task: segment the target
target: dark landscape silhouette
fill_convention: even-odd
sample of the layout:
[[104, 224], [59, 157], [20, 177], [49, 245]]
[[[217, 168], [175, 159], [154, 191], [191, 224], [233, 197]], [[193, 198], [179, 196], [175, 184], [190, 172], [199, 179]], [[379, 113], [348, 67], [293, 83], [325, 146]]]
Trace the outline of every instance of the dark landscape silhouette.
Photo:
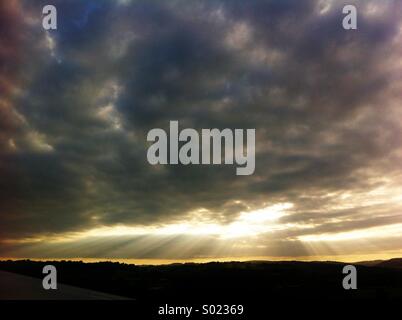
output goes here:
[[52, 261], [42, 262], [26, 260], [12, 261], [0, 261], [0, 270], [43, 279], [42, 269], [44, 265], [51, 264], [57, 267], [59, 283], [119, 296], [131, 298], [144, 303], [195, 302], [210, 303], [244, 303], [252, 301], [289, 299], [287, 300], [313, 299], [336, 300], [375, 298], [386, 299], [402, 299], [402, 259], [392, 259], [386, 261], [362, 262], [354, 263], [358, 273], [358, 290], [345, 290], [342, 286], [342, 270], [345, 263], [333, 262], [307, 262], [289, 261], [279, 262], [261, 261], [239, 262], [213, 262], [200, 264], [190, 263], [152, 266], [148, 265], [135, 265], [112, 262], [89, 263], [66, 261]]

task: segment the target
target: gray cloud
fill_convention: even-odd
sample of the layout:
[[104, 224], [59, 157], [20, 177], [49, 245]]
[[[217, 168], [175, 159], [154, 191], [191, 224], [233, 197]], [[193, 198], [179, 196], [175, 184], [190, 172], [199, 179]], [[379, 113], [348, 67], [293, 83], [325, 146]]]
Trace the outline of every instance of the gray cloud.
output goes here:
[[[55, 1], [60, 19], [59, 31], [46, 34], [37, 25], [29, 26], [28, 18], [39, 18], [41, 2], [21, 1], [24, 14], [19, 31], [24, 34], [17, 44], [30, 50], [30, 55], [19, 61], [14, 72], [20, 93], [11, 99], [12, 108], [7, 111], [8, 120], [1, 122], [0, 170], [5, 178], [1, 183], [0, 234], [3, 239], [15, 239], [124, 224], [145, 226], [180, 221], [195, 209], [204, 208], [213, 213], [209, 219], [222, 223], [234, 221], [245, 207], [260, 208], [268, 203], [293, 202], [296, 210], [279, 221], [316, 224], [313, 233], [334, 232], [400, 222], [400, 207], [387, 203], [386, 199], [365, 213], [365, 204], [351, 198], [326, 197], [331, 194], [356, 193], [363, 202], [371, 197], [366, 191], [382, 186], [381, 177], [393, 178], [393, 188], [399, 184], [401, 155], [400, 150], [400, 65], [393, 61], [400, 53], [400, 4], [391, 0], [371, 14], [366, 13], [369, 4], [378, 5], [380, 1], [356, 1], [359, 12], [359, 28], [356, 32], [342, 30], [342, 2], [334, 2], [327, 12], [320, 15], [318, 1], [224, 1], [190, 2], [134, 1], [130, 3], [106, 2]], [[256, 173], [249, 177], [237, 177], [232, 166], [150, 166], [146, 160], [146, 133], [153, 127], [167, 128], [169, 120], [179, 120], [181, 127], [208, 128], [257, 128]], [[301, 246], [287, 240], [294, 235], [291, 230], [277, 235], [277, 247], [269, 250], [291, 254], [304, 251]], [[201, 255], [214, 249], [202, 246], [188, 255]], [[345, 202], [353, 208], [339, 211], [336, 207]], [[173, 239], [169, 246], [180, 247], [182, 239]], [[12, 36], [3, 47], [16, 46]], [[130, 242], [124, 238], [117, 246], [125, 246]], [[55, 48], [51, 49], [49, 37], [55, 42]]]

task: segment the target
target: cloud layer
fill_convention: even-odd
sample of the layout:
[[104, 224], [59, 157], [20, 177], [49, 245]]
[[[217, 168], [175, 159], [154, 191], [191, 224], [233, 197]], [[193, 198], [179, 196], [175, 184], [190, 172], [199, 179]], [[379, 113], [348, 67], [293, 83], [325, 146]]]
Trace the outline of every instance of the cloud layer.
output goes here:
[[[11, 1], [9, 5], [0, 5], [1, 36], [0, 51], [0, 189], [0, 236], [4, 243], [1, 255], [37, 255], [53, 246], [54, 256], [75, 256], [162, 257], [187, 257], [225, 255], [306, 255], [314, 253], [302, 240], [309, 241], [319, 235], [330, 235], [384, 226], [391, 227], [402, 223], [401, 209], [402, 65], [400, 61], [402, 50], [401, 4], [396, 1], [357, 1], [358, 30], [345, 31], [342, 27], [342, 1], [74, 1], [54, 1], [58, 11], [58, 31], [45, 32], [41, 25], [43, 1]], [[167, 128], [170, 120], [178, 120], [182, 128], [256, 128], [256, 170], [253, 176], [235, 176], [235, 166], [150, 166], [146, 159], [146, 133], [154, 127]], [[222, 226], [238, 223], [242, 213], [268, 207], [280, 203], [290, 203], [294, 206], [274, 222], [277, 229], [242, 238], [244, 249], [229, 250], [226, 242], [215, 235], [202, 236], [178, 234], [174, 236], [134, 235], [83, 237], [69, 245], [33, 243], [25, 239], [46, 239], [108, 227], [126, 226], [144, 229], [197, 221]], [[379, 241], [380, 250], [400, 250], [400, 228], [385, 238], [374, 232], [359, 250], [375, 253], [370, 241]], [[319, 249], [319, 254], [351, 251], [340, 245], [335, 249]], [[145, 254], [141, 249], [145, 243], [149, 249]]]

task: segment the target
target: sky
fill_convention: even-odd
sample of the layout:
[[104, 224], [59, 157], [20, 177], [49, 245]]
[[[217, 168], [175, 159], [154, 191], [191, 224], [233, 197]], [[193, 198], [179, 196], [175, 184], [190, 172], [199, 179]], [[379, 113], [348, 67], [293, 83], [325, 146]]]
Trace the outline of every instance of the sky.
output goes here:
[[[42, 9], [49, 1], [0, 1], [0, 258], [107, 259], [141, 261], [203, 261], [225, 259], [260, 259], [355, 260], [388, 258], [402, 255], [402, 2], [390, 0], [344, 1], [305, 0], [301, 1], [185, 0], [159, 1], [51, 1], [57, 7], [58, 29], [45, 31], [42, 26]], [[256, 129], [255, 172], [248, 176], [236, 176], [235, 165], [150, 165], [147, 160], [147, 133], [154, 128], [167, 128], [172, 120], [178, 120], [181, 128]], [[344, 30], [342, 8], [347, 3], [357, 7], [357, 30]]]

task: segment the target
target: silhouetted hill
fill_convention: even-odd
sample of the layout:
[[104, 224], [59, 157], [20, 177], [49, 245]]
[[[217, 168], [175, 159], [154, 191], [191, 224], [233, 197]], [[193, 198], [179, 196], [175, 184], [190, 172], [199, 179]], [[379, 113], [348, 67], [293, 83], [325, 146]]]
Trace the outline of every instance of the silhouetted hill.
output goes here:
[[402, 268], [402, 258], [394, 258], [389, 260], [383, 261], [375, 265], [375, 266], [380, 267], [397, 268]]
[[386, 260], [381, 260], [365, 261], [357, 262], [356, 264], [367, 266], [371, 266], [389, 268], [402, 268], [402, 258], [392, 258], [394, 259]]
[[52, 264], [56, 266], [58, 274], [58, 282], [65, 284], [112, 294], [133, 298], [141, 302], [164, 303], [180, 301], [210, 303], [244, 303], [248, 301], [273, 301], [283, 299], [293, 300], [308, 299], [319, 299], [336, 300], [368, 298], [395, 298], [402, 299], [402, 270], [397, 268], [356, 265], [358, 273], [358, 290], [345, 290], [342, 286], [342, 280], [344, 276], [342, 269], [345, 264], [336, 262], [299, 262], [295, 261], [277, 262], [231, 262], [219, 263], [215, 262], [200, 264], [178, 264], [154, 266], [143, 266], [109, 262], [89, 263], [61, 261], [37, 262], [26, 260], [20, 261], [0, 261], [0, 269], [33, 277], [42, 278], [42, 269], [45, 264]]
[[355, 262], [354, 264], [366, 266], [375, 266], [380, 263], [384, 261], [385, 260], [372, 260], [370, 261], [363, 261]]

